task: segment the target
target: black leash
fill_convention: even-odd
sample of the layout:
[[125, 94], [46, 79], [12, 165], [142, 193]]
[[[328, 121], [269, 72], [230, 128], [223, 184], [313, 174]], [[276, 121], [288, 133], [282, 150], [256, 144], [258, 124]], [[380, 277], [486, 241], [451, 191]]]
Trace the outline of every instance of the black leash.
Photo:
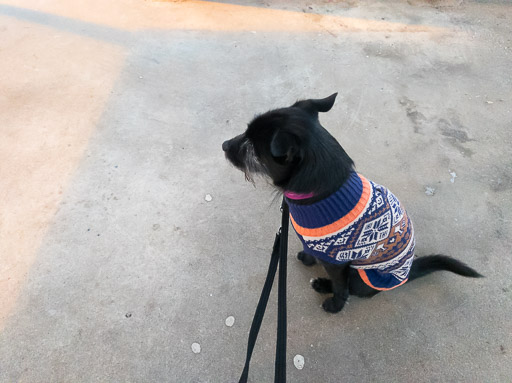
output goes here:
[[274, 383], [286, 383], [286, 346], [287, 338], [286, 295], [287, 259], [288, 234], [289, 222], [289, 208], [284, 198], [281, 206], [282, 216], [281, 227], [276, 235], [267, 276], [264, 285], [256, 310], [250, 330], [248, 341], [246, 361], [239, 383], [246, 383], [248, 378], [249, 366], [255, 344], [264, 315], [278, 265], [279, 265], [278, 300], [278, 312], [277, 335], [275, 367]]

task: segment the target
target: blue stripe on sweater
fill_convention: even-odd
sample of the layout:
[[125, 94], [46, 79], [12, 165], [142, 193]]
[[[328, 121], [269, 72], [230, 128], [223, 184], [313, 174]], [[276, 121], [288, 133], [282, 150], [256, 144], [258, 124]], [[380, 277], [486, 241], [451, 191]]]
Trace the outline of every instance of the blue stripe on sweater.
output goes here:
[[311, 205], [300, 205], [294, 204], [293, 200], [286, 198], [289, 205], [290, 212], [297, 224], [305, 228], [319, 228], [330, 224], [340, 219], [350, 212], [354, 208], [361, 198], [363, 189], [363, 183], [359, 176], [356, 172], [352, 172], [348, 180], [342, 185], [340, 189], [328, 197]]

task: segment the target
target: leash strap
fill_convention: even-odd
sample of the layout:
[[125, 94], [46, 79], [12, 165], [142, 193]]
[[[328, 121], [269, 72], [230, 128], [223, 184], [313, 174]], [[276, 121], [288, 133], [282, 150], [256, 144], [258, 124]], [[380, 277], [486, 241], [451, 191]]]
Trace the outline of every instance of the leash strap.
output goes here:
[[286, 286], [287, 264], [287, 250], [289, 219], [289, 209], [284, 197], [281, 208], [282, 215], [281, 227], [275, 238], [270, 262], [266, 278], [249, 332], [246, 360], [245, 365], [238, 383], [247, 383], [250, 362], [269, 298], [277, 268], [279, 263], [278, 304], [278, 317], [275, 368], [274, 383], [285, 383], [286, 379], [286, 343], [287, 339], [286, 312]]
[[286, 282], [287, 284], [287, 258], [288, 238], [289, 216], [289, 209], [284, 197], [281, 208], [282, 212], [281, 233], [280, 249], [279, 270], [278, 293], [278, 312], [277, 335], [276, 349], [275, 370], [275, 374], [274, 383], [282, 383], [286, 382], [286, 357], [287, 335]]

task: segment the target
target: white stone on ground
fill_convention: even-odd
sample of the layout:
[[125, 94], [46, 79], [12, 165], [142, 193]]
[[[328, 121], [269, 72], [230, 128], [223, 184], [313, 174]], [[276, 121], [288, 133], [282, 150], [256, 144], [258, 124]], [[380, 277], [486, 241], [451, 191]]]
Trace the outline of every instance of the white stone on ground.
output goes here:
[[302, 355], [296, 354], [293, 360], [294, 364], [297, 369], [302, 370], [304, 366], [304, 358]]
[[231, 327], [234, 325], [235, 319], [233, 316], [230, 316], [226, 318], [225, 322], [226, 326]]
[[193, 353], [197, 354], [201, 352], [201, 348], [200, 344], [196, 343], [193, 343], [191, 346], [191, 348], [193, 352]]

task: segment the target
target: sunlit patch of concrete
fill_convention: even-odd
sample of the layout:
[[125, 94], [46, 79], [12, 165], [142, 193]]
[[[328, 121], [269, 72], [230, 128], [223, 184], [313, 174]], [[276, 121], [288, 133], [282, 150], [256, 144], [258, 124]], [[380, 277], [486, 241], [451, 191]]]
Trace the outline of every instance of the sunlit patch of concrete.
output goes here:
[[0, 114], [1, 118], [0, 139], [0, 330], [15, 305], [17, 297], [29, 270], [36, 257], [39, 246], [58, 207], [63, 193], [84, 153], [91, 135], [95, 128], [124, 60], [124, 50], [118, 46], [81, 37], [40, 25], [20, 21], [0, 15], [2, 34], [0, 41]]

